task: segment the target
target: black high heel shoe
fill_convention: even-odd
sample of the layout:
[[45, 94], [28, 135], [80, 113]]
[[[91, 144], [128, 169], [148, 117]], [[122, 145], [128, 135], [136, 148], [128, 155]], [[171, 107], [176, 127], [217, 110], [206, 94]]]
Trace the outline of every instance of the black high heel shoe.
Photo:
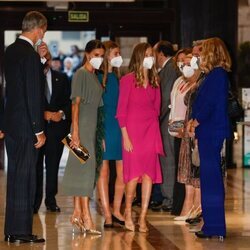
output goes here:
[[202, 217], [202, 213], [198, 214], [195, 218], [190, 218], [186, 219], [186, 222], [190, 224], [196, 224], [200, 222]]
[[119, 224], [123, 226], [125, 225], [125, 221], [120, 220], [116, 217], [113, 215], [112, 216], [112, 221]]
[[113, 223], [106, 223], [106, 220], [104, 223], [104, 228], [113, 228], [114, 227]]
[[195, 234], [198, 238], [209, 239], [214, 238], [212, 237], [217, 237], [219, 241], [224, 241], [225, 237], [226, 236], [218, 235], [207, 235], [203, 233], [205, 232], [201, 231], [197, 231], [199, 232], [195, 232]]

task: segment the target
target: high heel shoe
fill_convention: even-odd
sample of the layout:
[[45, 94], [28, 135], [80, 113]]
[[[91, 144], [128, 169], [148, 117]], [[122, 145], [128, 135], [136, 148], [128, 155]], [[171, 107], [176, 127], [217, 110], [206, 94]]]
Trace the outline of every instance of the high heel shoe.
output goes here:
[[225, 241], [223, 240], [227, 237], [220, 235], [209, 235], [203, 234], [205, 233], [201, 230], [202, 231], [195, 232], [195, 235], [199, 238], [207, 239], [211, 239], [213, 237], [217, 237], [219, 241]]
[[147, 233], [149, 230], [146, 224], [146, 223], [145, 221], [144, 226], [141, 222], [140, 224], [141, 219], [139, 218], [138, 222], [139, 228], [139, 232], [143, 233]]
[[186, 221], [192, 214], [194, 210], [194, 205], [187, 214], [183, 216], [178, 216], [173, 219], [176, 221]]
[[99, 231], [95, 229], [87, 229], [86, 227], [86, 233], [89, 234], [100, 235], [103, 234]]
[[81, 219], [82, 218], [72, 216], [70, 219], [70, 221], [72, 225], [73, 229], [72, 227], [72, 232], [74, 233], [78, 231], [80, 231], [82, 233], [86, 231], [86, 230]]
[[193, 218], [190, 218], [186, 219], [186, 223], [192, 224], [190, 225], [196, 224], [200, 222], [202, 218], [202, 213], [201, 211], [198, 215], [197, 213], [197, 216]]
[[[102, 233], [94, 228], [91, 228], [91, 226], [85, 224], [87, 224], [86, 220], [87, 221], [90, 219], [86, 219], [84, 220], [83, 218], [83, 223], [85, 230], [86, 233], [88, 234], [101, 235]], [[91, 223], [92, 225], [92, 222]]]
[[125, 228], [126, 230], [134, 232], [135, 230], [135, 226], [133, 222], [126, 222], [125, 220]]
[[201, 215], [202, 211], [201, 206], [198, 206], [197, 208], [193, 210], [193, 211], [190, 215], [188, 219], [193, 219], [200, 215]]
[[123, 221], [119, 219], [115, 216], [112, 214], [112, 221], [119, 224], [120, 225], [124, 226], [125, 225], [125, 221]]
[[130, 211], [129, 215], [130, 214], [129, 218], [131, 219], [129, 220], [127, 220], [127, 214], [126, 210], [124, 215], [125, 219], [125, 223], [124, 221], [125, 228], [126, 230], [134, 232], [135, 230], [135, 226], [132, 220], [131, 213]]

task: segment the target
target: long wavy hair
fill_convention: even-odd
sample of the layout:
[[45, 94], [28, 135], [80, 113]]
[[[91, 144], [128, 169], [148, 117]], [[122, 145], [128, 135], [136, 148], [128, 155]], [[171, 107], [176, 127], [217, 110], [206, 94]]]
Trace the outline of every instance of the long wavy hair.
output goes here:
[[[103, 71], [103, 75], [102, 84], [105, 89], [107, 82], [108, 68], [109, 64], [108, 57], [112, 49], [119, 48], [119, 45], [116, 43], [110, 40], [108, 41], [104, 41], [103, 44], [105, 48], [105, 51], [104, 58], [103, 62], [101, 66], [101, 70]], [[113, 67], [112, 71], [116, 74], [117, 78], [120, 78], [120, 72], [119, 68], [115, 67]]]
[[226, 71], [230, 71], [231, 66], [232, 62], [228, 51], [226, 47], [224, 42], [219, 38], [217, 37], [213, 37], [215, 38], [210, 38], [203, 41], [202, 45], [201, 58], [201, 63], [200, 67], [203, 72], [208, 73], [216, 67], [221, 67], [225, 69]]
[[[146, 51], [148, 48], [152, 48], [152, 46], [148, 43], [143, 42], [136, 45], [133, 51], [129, 65], [129, 72], [133, 72], [135, 74], [136, 82], [136, 83], [138, 87], [142, 87], [143, 85], [144, 80], [143, 67], [143, 62], [145, 55]], [[154, 63], [152, 68], [148, 70], [148, 74], [150, 85], [153, 87], [159, 87], [159, 79], [158, 74]]]

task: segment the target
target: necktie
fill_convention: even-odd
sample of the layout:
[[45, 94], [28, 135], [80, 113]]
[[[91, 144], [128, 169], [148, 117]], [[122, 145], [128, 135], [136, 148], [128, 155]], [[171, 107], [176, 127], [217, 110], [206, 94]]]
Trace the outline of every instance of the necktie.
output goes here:
[[47, 99], [48, 103], [50, 103], [51, 97], [51, 95], [48, 83], [47, 79], [45, 79], [45, 95]]

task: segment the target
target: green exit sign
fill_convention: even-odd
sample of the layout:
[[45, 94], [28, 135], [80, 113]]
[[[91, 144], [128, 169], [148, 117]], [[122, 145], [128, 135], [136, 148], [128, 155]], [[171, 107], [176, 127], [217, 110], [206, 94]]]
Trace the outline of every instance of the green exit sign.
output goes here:
[[68, 11], [68, 21], [71, 22], [88, 22], [89, 20], [89, 12], [87, 11]]

